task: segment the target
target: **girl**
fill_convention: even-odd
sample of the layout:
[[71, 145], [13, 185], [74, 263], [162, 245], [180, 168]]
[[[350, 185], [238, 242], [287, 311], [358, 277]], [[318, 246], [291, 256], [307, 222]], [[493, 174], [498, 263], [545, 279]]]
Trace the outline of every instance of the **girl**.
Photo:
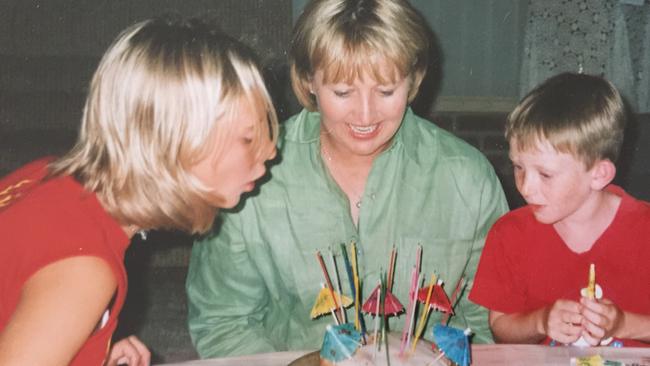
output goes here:
[[155, 19], [142, 22], [125, 30], [105, 53], [93, 78], [85, 105], [79, 139], [71, 151], [59, 159], [46, 158], [29, 164], [0, 180], [0, 365], [95, 365], [125, 363], [144, 366], [150, 361], [147, 349], [134, 336], [116, 343], [109, 355], [109, 343], [125, 299], [127, 283], [123, 257], [132, 236], [138, 231], [162, 228], [201, 234], [209, 229], [219, 208], [234, 207], [242, 193], [253, 189], [255, 181], [265, 173], [265, 161], [274, 156], [277, 131], [276, 114], [252, 53], [233, 39], [198, 21], [183, 22]]

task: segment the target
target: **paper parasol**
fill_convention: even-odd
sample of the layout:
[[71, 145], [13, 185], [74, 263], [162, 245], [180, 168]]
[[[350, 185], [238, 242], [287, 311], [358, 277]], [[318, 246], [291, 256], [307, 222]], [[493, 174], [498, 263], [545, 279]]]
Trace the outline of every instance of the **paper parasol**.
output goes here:
[[352, 323], [347, 323], [339, 325], [328, 325], [326, 331], [320, 353], [321, 357], [334, 362], [338, 362], [350, 358], [361, 344], [361, 333], [357, 331]]
[[[454, 314], [452, 306], [450, 301], [441, 285], [442, 285], [442, 281], [438, 281], [434, 286], [429, 300], [430, 306], [434, 310], [443, 312], [444, 313]], [[430, 286], [422, 288], [418, 291], [418, 300], [423, 303], [425, 303], [427, 298], [428, 291]]]
[[[331, 292], [327, 287], [323, 287], [320, 291], [311, 311], [311, 318], [313, 319], [322, 315], [330, 313], [332, 310], [336, 310], [336, 306], [332, 298]], [[346, 296], [342, 296], [335, 292], [334, 293], [337, 299], [337, 304], [341, 304], [341, 297], [344, 308], [352, 305], [352, 299]]]
[[[384, 315], [394, 315], [399, 313], [405, 310], [403, 306], [399, 301], [390, 291], [386, 291], [386, 295], [384, 309]], [[378, 296], [380, 285], [378, 285], [372, 292], [368, 298], [363, 305], [362, 310], [366, 313], [376, 315], [377, 302], [380, 300]]]
[[433, 329], [433, 333], [435, 340], [435, 342], [448, 359], [460, 366], [467, 366], [471, 363], [469, 335], [472, 331], [468, 328], [464, 331], [456, 328], [440, 324], [436, 324]]

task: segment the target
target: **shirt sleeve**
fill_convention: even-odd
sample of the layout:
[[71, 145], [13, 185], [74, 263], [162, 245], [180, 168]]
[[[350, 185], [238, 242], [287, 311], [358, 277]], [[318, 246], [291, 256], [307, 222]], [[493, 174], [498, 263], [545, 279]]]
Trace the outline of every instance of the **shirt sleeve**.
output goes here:
[[269, 298], [265, 283], [250, 258], [241, 231], [241, 218], [236, 214], [222, 214], [223, 222], [217, 233], [196, 242], [193, 247], [186, 283], [186, 288], [188, 299], [188, 322], [190, 334], [197, 351], [202, 358], [220, 357], [270, 352], [277, 351], [264, 330], [263, 321]]
[[[524, 311], [526, 303], [526, 295], [522, 288], [517, 287], [517, 281], [523, 282], [522, 275], [517, 269], [517, 263], [521, 262], [517, 257], [517, 253], [511, 249], [515, 244], [511, 241], [518, 236], [512, 220], [500, 220], [489, 232], [484, 250], [476, 273], [474, 286], [470, 294], [471, 300], [491, 310], [507, 313], [514, 313]], [[518, 240], [524, 240], [521, 236]]]
[[[477, 214], [475, 223], [474, 240], [463, 277], [467, 280], [465, 290], [460, 298], [458, 306], [462, 309], [462, 313], [468, 326], [472, 329], [473, 335], [473, 342], [478, 343], [492, 343], [493, 340], [488, 321], [488, 313], [487, 309], [469, 300], [468, 295], [470, 291], [474, 286], [474, 279], [479, 259], [483, 250], [487, 233], [495, 221], [508, 211], [508, 205], [501, 185], [492, 167], [486, 163], [486, 169], [485, 178], [483, 182]], [[458, 317], [452, 317], [452, 326], [454, 319]]]

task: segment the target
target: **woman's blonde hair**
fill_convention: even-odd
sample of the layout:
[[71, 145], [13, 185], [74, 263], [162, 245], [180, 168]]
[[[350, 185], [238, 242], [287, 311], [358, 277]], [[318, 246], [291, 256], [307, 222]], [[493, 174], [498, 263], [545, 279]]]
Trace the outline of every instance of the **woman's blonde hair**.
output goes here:
[[528, 93], [508, 117], [505, 130], [505, 137], [510, 143], [514, 142], [520, 150], [527, 150], [534, 147], [541, 141], [546, 140], [558, 151], [571, 154], [585, 164], [586, 168], [591, 168], [597, 160], [608, 159], [615, 164], [620, 152], [627, 118], [624, 103], [619, 93], [613, 84], [601, 77], [592, 75], [569, 73], [562, 73], [548, 79]]
[[192, 233], [201, 233], [209, 230], [218, 209], [208, 203], [207, 190], [190, 172], [190, 167], [229, 138], [232, 127], [224, 124], [237, 119], [223, 117], [234, 116], [244, 100], [257, 107], [268, 123], [257, 123], [254, 144], [260, 157], [268, 155], [277, 137], [277, 117], [253, 53], [247, 48], [207, 23], [197, 20], [152, 19], [134, 25], [120, 34], [104, 55], [93, 77], [85, 105], [78, 141], [71, 151], [51, 165], [52, 175], [72, 174], [88, 191], [96, 193], [107, 212], [123, 225], [132, 225], [147, 229], [159, 228], [183, 230]]
[[[405, 0], [313, 0], [307, 6], [295, 25], [289, 56], [292, 86], [299, 102], [306, 108], [313, 111], [317, 108], [315, 99], [310, 92], [310, 84], [316, 71], [323, 70], [325, 82], [352, 81], [366, 72], [378, 82], [393, 82], [402, 77], [411, 77], [408, 101], [411, 102], [417, 94], [419, 87], [428, 67], [430, 42], [429, 38], [430, 32], [425, 19]], [[392, 74], [385, 75], [385, 64], [394, 67]]]

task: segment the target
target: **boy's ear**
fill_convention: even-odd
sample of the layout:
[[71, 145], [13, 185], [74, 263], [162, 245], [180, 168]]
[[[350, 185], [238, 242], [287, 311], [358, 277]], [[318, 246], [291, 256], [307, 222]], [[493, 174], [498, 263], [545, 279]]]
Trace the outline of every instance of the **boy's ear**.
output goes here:
[[616, 174], [616, 166], [608, 159], [604, 159], [602, 160], [598, 160], [594, 165], [591, 170], [592, 178], [592, 189], [597, 190], [601, 190], [607, 186], [614, 178]]

